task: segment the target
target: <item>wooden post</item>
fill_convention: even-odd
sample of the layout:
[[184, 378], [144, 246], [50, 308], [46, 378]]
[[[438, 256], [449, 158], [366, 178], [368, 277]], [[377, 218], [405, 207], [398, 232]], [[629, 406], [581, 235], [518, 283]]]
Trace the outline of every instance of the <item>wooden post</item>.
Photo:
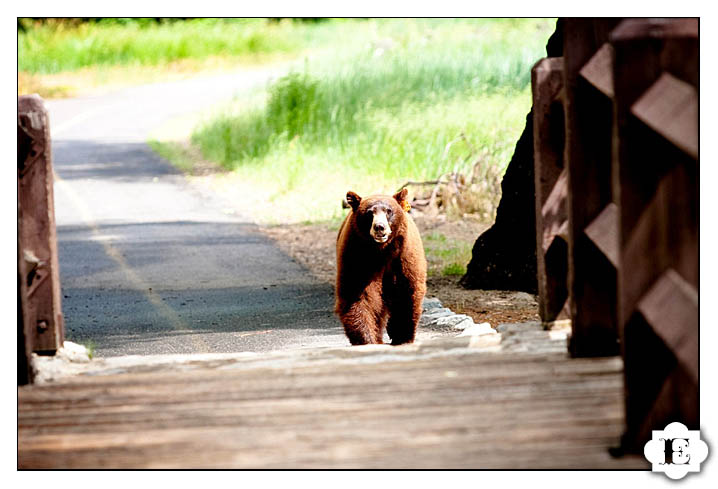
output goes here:
[[698, 19], [636, 19], [623, 21], [610, 35], [614, 50], [615, 134], [613, 149], [613, 192], [620, 195], [619, 228], [618, 322], [624, 360], [626, 399], [626, 430], [622, 442], [622, 449], [639, 452], [654, 430], [663, 429], [669, 422], [680, 421], [692, 429], [699, 429], [698, 394], [698, 206]]
[[572, 334], [569, 348], [572, 356], [602, 356], [617, 355], [619, 351], [616, 317], [616, 296], [617, 214], [611, 184], [611, 148], [613, 117], [612, 47], [607, 43], [610, 32], [620, 19], [582, 19], [566, 19], [564, 39], [564, 81], [566, 117], [566, 160], [568, 187], [567, 199], [569, 248], [568, 252], [569, 284], [568, 290], [572, 322]]
[[29, 331], [26, 331], [26, 325], [23, 312], [26, 308], [26, 304], [27, 292], [25, 282], [22, 278], [26, 276], [24, 264], [21, 258], [21, 247], [18, 235], [17, 248], [18, 267], [17, 280], [17, 385], [25, 385], [33, 382], [34, 378], [30, 362], [31, 348], [29, 337]]
[[545, 327], [549, 327], [552, 321], [569, 318], [568, 301], [568, 257], [566, 200], [568, 179], [564, 164], [564, 144], [565, 138], [563, 96], [563, 57], [543, 58], [532, 69], [534, 160], [534, 170], [536, 201], [536, 220], [537, 270], [539, 301], [539, 313]]
[[61, 309], [60, 290], [53, 197], [53, 176], [48, 116], [41, 98], [36, 95], [18, 97], [18, 264], [20, 305], [26, 346], [25, 351], [52, 354], [63, 345], [64, 338], [64, 325]]

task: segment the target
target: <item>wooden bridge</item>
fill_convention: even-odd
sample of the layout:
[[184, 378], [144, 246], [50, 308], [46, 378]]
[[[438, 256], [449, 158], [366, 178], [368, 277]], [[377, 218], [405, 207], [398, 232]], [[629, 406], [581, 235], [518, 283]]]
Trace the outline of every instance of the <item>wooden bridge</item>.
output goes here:
[[[18, 105], [18, 468], [382, 468], [401, 469], [502, 468], [649, 469], [640, 451], [652, 429], [662, 429], [673, 420], [698, 430], [698, 160], [697, 19], [565, 19], [563, 57], [544, 59], [532, 70], [538, 272], [541, 317], [548, 328], [555, 319], [571, 318], [571, 342], [558, 350], [512, 349], [509, 335], [492, 345], [470, 338], [408, 346], [294, 351], [253, 358], [242, 355], [181, 358], [151, 358], [94, 361], [75, 376], [64, 376], [51, 383], [36, 383], [31, 360], [36, 353], [52, 354], [62, 347], [64, 336], [54, 235], [50, 141], [40, 101], [21, 99]], [[613, 459], [607, 450], [619, 445], [632, 454]], [[532, 332], [524, 346], [554, 331]]]
[[467, 337], [415, 345], [303, 350], [258, 356], [229, 355], [141, 358], [129, 366], [120, 359], [101, 361], [81, 375], [19, 389], [19, 467], [24, 469], [47, 468], [84, 468], [401, 469], [649, 469], [643, 456], [610, 457], [609, 448], [618, 445], [624, 426], [622, 363], [620, 357], [572, 359], [564, 352], [493, 352]]

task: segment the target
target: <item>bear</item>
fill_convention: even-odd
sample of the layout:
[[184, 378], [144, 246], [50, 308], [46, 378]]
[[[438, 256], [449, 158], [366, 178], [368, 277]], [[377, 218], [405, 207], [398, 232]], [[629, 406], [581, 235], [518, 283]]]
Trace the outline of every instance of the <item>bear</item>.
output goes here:
[[416, 225], [408, 212], [407, 189], [404, 188], [393, 196], [375, 195], [363, 198], [350, 190], [345, 197], [351, 209], [339, 229], [336, 243], [337, 265], [335, 313], [339, 316], [351, 345], [383, 344], [383, 332], [385, 328], [393, 346], [414, 342], [417, 326], [422, 310], [422, 304], [426, 291], [426, 273], [427, 268], [421, 236]]

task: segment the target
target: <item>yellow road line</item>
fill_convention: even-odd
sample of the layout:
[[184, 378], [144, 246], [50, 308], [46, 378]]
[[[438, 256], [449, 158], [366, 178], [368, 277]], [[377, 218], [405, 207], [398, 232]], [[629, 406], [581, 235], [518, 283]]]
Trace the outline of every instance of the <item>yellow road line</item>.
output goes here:
[[[134, 270], [128, 264], [120, 252], [106, 240], [98, 239], [106, 254], [122, 269], [136, 289], [140, 291], [162, 316], [166, 318], [174, 329], [180, 331], [191, 331], [189, 325], [179, 317], [176, 311], [166, 304], [159, 295], [152, 291], [148, 283]], [[69, 197], [73, 204], [80, 213], [85, 223], [96, 237], [102, 236], [101, 232], [94, 219], [88, 207], [77, 193], [72, 189], [71, 185], [54, 173], [55, 182], [61, 190]], [[202, 339], [192, 334], [191, 339], [198, 352], [211, 352], [210, 346]]]

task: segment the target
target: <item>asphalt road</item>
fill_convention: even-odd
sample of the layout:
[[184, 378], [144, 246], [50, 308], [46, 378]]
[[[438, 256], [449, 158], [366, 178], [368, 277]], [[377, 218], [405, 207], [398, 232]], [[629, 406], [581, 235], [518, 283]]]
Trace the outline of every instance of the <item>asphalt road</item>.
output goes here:
[[264, 351], [315, 346], [348, 346], [338, 321], [332, 314], [333, 298], [331, 287], [315, 280], [260, 233], [247, 217], [226, 212], [227, 205], [214, 196], [200, 194], [170, 164], [152, 152], [145, 142], [152, 130], [171, 119], [229, 99], [237, 92], [264, 83], [274, 72], [259, 70], [247, 73], [131, 88], [100, 96], [45, 102], [50, 115], [55, 173], [55, 205], [66, 339], [84, 344], [93, 343], [96, 356], [144, 354]]

